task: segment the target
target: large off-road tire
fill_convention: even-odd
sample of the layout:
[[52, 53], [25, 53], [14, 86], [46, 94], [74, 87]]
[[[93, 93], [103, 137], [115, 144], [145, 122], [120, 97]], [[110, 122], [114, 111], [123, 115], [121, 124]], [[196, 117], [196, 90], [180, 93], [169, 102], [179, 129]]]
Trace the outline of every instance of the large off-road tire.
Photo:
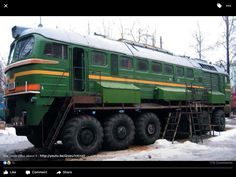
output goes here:
[[62, 135], [62, 142], [66, 149], [71, 153], [85, 155], [89, 155], [96, 154], [100, 149], [102, 145], [103, 139], [103, 130], [101, 125], [99, 121], [93, 117], [88, 115], [81, 115], [81, 116], [70, 119], [67, 121], [63, 128]]
[[41, 127], [34, 127], [30, 128], [30, 133], [31, 134], [27, 135], [27, 138], [31, 144], [32, 144], [36, 147], [39, 148], [43, 147], [42, 138], [42, 132]]
[[137, 144], [147, 145], [149, 144], [153, 144], [159, 137], [161, 129], [161, 125], [159, 119], [155, 114], [151, 113], [143, 113], [145, 114], [141, 114], [134, 122], [135, 122], [135, 128], [136, 132], [135, 136], [135, 140]]
[[132, 120], [128, 115], [124, 114], [115, 114], [107, 118], [104, 123], [104, 147], [105, 149], [116, 150], [126, 149], [132, 143], [134, 139], [135, 129], [134, 124]]
[[225, 129], [225, 114], [223, 110], [217, 110], [213, 112], [212, 123], [213, 125], [217, 125], [219, 126], [214, 126], [214, 130], [217, 131], [224, 131]]

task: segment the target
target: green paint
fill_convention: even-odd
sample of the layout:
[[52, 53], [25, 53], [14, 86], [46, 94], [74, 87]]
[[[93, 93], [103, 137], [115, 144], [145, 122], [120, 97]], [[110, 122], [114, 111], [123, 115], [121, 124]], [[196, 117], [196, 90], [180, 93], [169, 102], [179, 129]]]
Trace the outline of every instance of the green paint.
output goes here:
[[100, 82], [102, 83], [97, 82], [98, 86], [99, 88], [100, 86], [100, 92], [102, 96], [103, 103], [140, 103], [141, 99], [140, 90], [139, 88], [132, 84], [119, 83], [111, 82]]
[[[163, 82], [201, 86], [208, 87], [213, 87], [213, 94], [208, 93], [209, 102], [215, 104], [222, 104], [229, 103], [230, 99], [230, 92], [226, 92], [225, 89], [230, 89], [229, 80], [225, 80], [225, 75], [217, 73], [211, 73], [197, 69], [193, 69], [195, 78], [186, 77], [187, 67], [184, 67], [184, 75], [180, 77], [175, 74], [177, 65], [166, 62], [158, 61], [162, 66], [162, 71], [159, 73], [153, 73], [151, 70], [151, 64], [153, 60], [149, 59], [145, 59], [148, 64], [148, 70], [144, 72], [137, 70], [137, 57], [129, 56], [123, 54], [104, 50], [91, 48], [84, 46], [47, 39], [37, 34], [33, 34], [35, 40], [32, 54], [20, 60], [31, 58], [37, 58], [57, 61], [60, 63], [54, 65], [38, 64], [34, 64], [16, 67], [9, 70], [6, 74], [7, 77], [11, 79], [15, 73], [33, 70], [42, 70], [64, 72], [69, 72], [69, 77], [37, 74], [17, 77], [15, 81], [17, 86], [23, 86], [26, 80], [28, 84], [41, 84], [40, 94], [26, 95], [22, 95], [7, 97], [6, 100], [15, 100], [9, 108], [8, 106], [10, 118], [21, 115], [22, 110], [27, 110], [27, 125], [38, 125], [45, 115], [49, 108], [55, 98], [60, 97], [72, 96], [72, 92], [75, 95], [101, 95], [103, 103], [139, 103], [145, 99], [152, 101], [153, 99], [158, 100], [172, 101], [173, 100], [186, 100], [186, 95], [185, 88], [173, 87], [165, 87], [154, 85], [137, 83], [106, 82], [88, 79], [89, 74], [108, 76], [111, 76], [111, 54], [116, 54], [118, 57], [118, 70], [115, 77]], [[73, 92], [73, 55], [72, 51], [75, 46], [84, 50], [85, 76], [84, 84], [85, 88], [83, 92]], [[63, 59], [45, 55], [44, 50], [46, 43], [50, 43], [54, 42], [69, 46], [68, 47], [67, 56]], [[92, 65], [91, 56], [92, 58], [92, 51], [99, 51], [104, 53], [107, 61], [105, 66], [100, 66]], [[122, 57], [129, 57], [132, 61], [132, 68], [129, 69], [125, 69], [120, 66]], [[167, 75], [164, 71], [164, 65], [169, 65], [173, 67], [174, 75]], [[27, 96], [33, 97], [33, 103], [30, 101], [26, 102], [25, 100]], [[195, 97], [201, 98], [201, 94]]]

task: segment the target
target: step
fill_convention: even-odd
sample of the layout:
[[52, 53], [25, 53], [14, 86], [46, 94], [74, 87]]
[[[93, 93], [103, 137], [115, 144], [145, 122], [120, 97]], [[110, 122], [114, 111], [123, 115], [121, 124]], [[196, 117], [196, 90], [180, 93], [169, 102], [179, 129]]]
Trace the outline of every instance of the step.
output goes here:
[[194, 130], [194, 132], [201, 132], [201, 130]]
[[203, 112], [192, 112], [188, 111], [190, 112], [186, 111], [188, 112], [181, 112], [181, 114], [201, 114]]

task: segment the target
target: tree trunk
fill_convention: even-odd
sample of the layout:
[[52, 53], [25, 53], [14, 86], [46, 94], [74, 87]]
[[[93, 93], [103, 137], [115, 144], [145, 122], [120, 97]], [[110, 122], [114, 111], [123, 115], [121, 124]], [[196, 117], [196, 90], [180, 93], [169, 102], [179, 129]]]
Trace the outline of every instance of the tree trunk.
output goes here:
[[227, 67], [227, 73], [230, 74], [230, 63], [229, 48], [229, 34], [230, 36], [229, 31], [229, 18], [227, 15], [225, 19], [226, 27], [226, 53]]

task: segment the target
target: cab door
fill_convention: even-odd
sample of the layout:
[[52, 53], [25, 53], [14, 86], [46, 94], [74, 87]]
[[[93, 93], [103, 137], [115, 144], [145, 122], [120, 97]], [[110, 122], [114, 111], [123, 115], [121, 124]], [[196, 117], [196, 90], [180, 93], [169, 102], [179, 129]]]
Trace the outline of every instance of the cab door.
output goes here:
[[113, 76], [117, 76], [118, 74], [118, 70], [119, 72], [118, 67], [118, 55], [112, 54], [111, 55], [111, 75]]
[[84, 91], [85, 89], [85, 71], [84, 50], [81, 48], [74, 47], [72, 53], [72, 90], [75, 91]]

